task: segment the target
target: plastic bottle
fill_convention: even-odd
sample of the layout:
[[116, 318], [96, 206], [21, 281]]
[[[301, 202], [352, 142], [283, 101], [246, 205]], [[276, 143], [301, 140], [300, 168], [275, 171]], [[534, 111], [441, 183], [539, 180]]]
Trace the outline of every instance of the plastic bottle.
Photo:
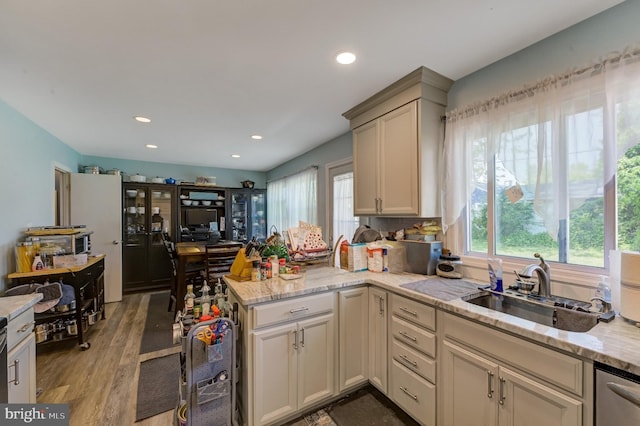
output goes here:
[[492, 291], [499, 292], [503, 292], [502, 269], [502, 260], [498, 258], [488, 258], [488, 267], [490, 282], [490, 287]]
[[606, 302], [611, 303], [611, 290], [608, 283], [608, 276], [600, 276], [600, 281], [596, 287], [594, 296], [602, 299]]
[[194, 285], [191, 284], [187, 285], [187, 292], [184, 299], [184, 308], [185, 314], [193, 314], [193, 310], [195, 299], [195, 295], [193, 292], [193, 286]]
[[202, 307], [202, 315], [209, 315], [211, 304], [211, 297], [209, 294], [210, 287], [207, 284], [206, 280], [205, 280], [201, 289], [202, 294], [200, 298], [200, 303]]
[[214, 300], [215, 305], [221, 310], [223, 309], [225, 300], [225, 296], [223, 292], [222, 291], [222, 285], [219, 279], [218, 278], [218, 282], [215, 287]]
[[40, 255], [41, 254], [36, 254], [33, 261], [32, 266], [32, 271], [35, 271], [44, 269], [44, 264]]

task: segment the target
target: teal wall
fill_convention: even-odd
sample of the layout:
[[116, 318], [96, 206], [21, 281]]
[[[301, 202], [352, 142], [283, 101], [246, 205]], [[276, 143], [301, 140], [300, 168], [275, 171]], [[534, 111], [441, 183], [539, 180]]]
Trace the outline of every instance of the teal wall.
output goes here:
[[640, 43], [640, 0], [628, 0], [616, 6], [490, 65], [455, 82], [449, 92], [448, 101], [448, 110], [491, 98], [507, 91], [520, 88], [526, 84], [531, 84], [547, 76], [565, 72], [570, 69], [588, 65], [612, 52], [620, 51], [626, 47]]
[[21, 114], [0, 100], [0, 183], [0, 218], [0, 292], [6, 287], [6, 274], [15, 271], [15, 260], [14, 249], [16, 241], [23, 239], [22, 230], [30, 226], [49, 225], [54, 223], [54, 191], [55, 187], [54, 170], [56, 166], [73, 171], [77, 170], [81, 158], [80, 154], [38, 126]]

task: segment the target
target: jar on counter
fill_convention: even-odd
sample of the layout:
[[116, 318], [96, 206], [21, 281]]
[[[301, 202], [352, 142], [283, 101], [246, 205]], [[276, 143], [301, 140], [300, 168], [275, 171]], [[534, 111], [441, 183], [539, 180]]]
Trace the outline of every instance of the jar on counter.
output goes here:
[[16, 261], [16, 268], [19, 273], [32, 271], [32, 265], [35, 257], [36, 251], [34, 244], [30, 241], [16, 243], [15, 251]]

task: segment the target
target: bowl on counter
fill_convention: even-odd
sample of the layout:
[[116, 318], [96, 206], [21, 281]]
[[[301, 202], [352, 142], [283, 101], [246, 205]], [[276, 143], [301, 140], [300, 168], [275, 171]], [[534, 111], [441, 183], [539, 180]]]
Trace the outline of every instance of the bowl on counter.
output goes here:
[[200, 203], [200, 201], [196, 200], [192, 200], [192, 206], [198, 206]]
[[191, 206], [192, 204], [192, 200], [187, 199], [183, 199], [182, 201], [183, 205], [187, 206]]
[[212, 202], [209, 200], [202, 200], [201, 202], [203, 206], [210, 206]]
[[225, 203], [223, 201], [219, 200], [215, 202], [215, 205], [217, 206], [221, 206]]

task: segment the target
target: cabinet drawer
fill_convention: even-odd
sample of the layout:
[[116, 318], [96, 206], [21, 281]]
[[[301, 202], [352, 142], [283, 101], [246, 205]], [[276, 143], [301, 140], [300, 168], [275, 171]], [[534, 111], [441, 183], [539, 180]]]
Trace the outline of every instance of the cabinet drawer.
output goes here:
[[33, 332], [34, 328], [34, 313], [32, 308], [29, 308], [8, 323], [7, 334], [7, 350], [9, 351], [15, 347], [19, 343]]
[[391, 399], [408, 413], [422, 424], [430, 426], [435, 425], [436, 413], [436, 386], [416, 375], [393, 359], [391, 369], [390, 392]]
[[429, 306], [395, 294], [391, 294], [391, 305], [390, 307], [392, 314], [409, 320], [419, 325], [435, 331], [436, 329], [436, 312], [435, 308]]
[[434, 358], [436, 354], [436, 339], [435, 335], [402, 319], [393, 316], [391, 323], [391, 333], [393, 338], [418, 350]]
[[441, 329], [444, 338], [457, 341], [470, 348], [484, 353], [498, 360], [509, 363], [519, 369], [577, 395], [583, 395], [583, 368], [582, 361], [573, 357], [509, 335], [482, 325], [450, 314], [445, 314]]
[[433, 359], [395, 340], [392, 342], [392, 358], [409, 369], [415, 372], [431, 382], [432, 383], [436, 383], [436, 361]]
[[257, 328], [265, 326], [302, 318], [326, 312], [333, 312], [335, 294], [330, 292], [322, 294], [300, 298], [293, 299], [257, 306], [253, 310], [253, 328]]

